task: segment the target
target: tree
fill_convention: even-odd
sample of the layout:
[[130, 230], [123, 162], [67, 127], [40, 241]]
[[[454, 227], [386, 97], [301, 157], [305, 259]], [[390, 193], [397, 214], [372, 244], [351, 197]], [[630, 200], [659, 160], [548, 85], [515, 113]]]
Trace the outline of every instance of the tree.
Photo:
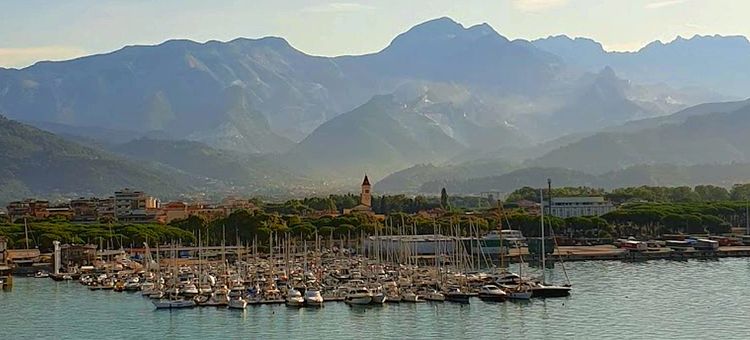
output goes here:
[[745, 201], [750, 200], [750, 183], [746, 184], [735, 184], [732, 188], [730, 194], [732, 200], [743, 201]]
[[669, 188], [669, 197], [670, 201], [675, 202], [697, 202], [701, 199], [700, 195], [694, 192], [692, 188], [685, 186], [680, 187]]
[[668, 214], [661, 219], [661, 224], [665, 226], [671, 232], [676, 233], [684, 230], [686, 221], [682, 215], [674, 214]]
[[695, 193], [699, 195], [702, 201], [708, 201], [706, 202], [715, 201], [722, 201], [729, 200], [730, 196], [729, 192], [726, 188], [710, 185], [699, 185], [694, 188]]
[[449, 198], [446, 189], [443, 187], [441, 191], [440, 204], [442, 209], [449, 210]]
[[686, 229], [687, 233], [696, 234], [705, 233], [705, 229], [702, 223], [701, 217], [696, 215], [687, 215], [683, 218], [685, 218], [686, 225]]

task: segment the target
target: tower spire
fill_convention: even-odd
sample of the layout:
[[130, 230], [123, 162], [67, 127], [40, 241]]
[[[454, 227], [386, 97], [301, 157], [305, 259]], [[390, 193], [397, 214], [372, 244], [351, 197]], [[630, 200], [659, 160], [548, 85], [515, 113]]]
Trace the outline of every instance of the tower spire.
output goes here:
[[360, 203], [361, 204], [365, 206], [370, 207], [372, 206], [371, 190], [371, 186], [367, 174], [365, 174], [365, 176], [361, 186]]

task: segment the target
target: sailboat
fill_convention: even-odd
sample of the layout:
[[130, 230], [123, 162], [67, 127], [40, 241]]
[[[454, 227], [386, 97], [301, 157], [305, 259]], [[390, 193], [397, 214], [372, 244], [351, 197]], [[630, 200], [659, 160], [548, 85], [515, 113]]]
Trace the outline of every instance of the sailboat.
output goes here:
[[[166, 299], [163, 297], [157, 300], [152, 300], [152, 302], [157, 309], [168, 309], [187, 308], [191, 308], [196, 306], [195, 300], [190, 299], [186, 299], [182, 298], [177, 295], [176, 289], [170, 289], [170, 293]], [[172, 277], [172, 287], [176, 287], [178, 274], [176, 265], [173, 270], [174, 270]], [[172, 258], [176, 258], [176, 254], [175, 256]]]
[[[540, 203], [542, 204], [541, 215], [541, 254], [542, 278], [540, 283], [532, 283], [530, 288], [533, 297], [539, 297], [543, 298], [554, 297], [562, 297], [569, 296], [571, 288], [569, 284], [564, 286], [550, 285], [546, 283], [545, 278], [546, 263], [545, 244], [544, 214], [543, 197], [543, 193], [540, 189]], [[549, 191], [551, 196], [551, 185], [550, 183]], [[549, 204], [551, 212], [551, 199]]]

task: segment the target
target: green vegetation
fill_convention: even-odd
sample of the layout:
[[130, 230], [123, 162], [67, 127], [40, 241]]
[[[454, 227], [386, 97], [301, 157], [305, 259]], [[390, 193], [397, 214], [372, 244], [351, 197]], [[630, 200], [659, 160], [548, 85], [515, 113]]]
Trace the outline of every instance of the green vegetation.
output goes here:
[[111, 193], [113, 188], [130, 187], [149, 188], [149, 192], [153, 194], [173, 195], [182, 192], [189, 191], [189, 186], [180, 175], [122, 159], [110, 154], [71, 142], [47, 132], [5, 118], [0, 115], [0, 193], [0, 204], [20, 198], [51, 193], [87, 193], [98, 194]]
[[[599, 188], [585, 187], [569, 187], [553, 188], [552, 193], [554, 197], [603, 196], [607, 199], [616, 203], [621, 203], [637, 201], [659, 202], [668, 203], [673, 202], [677, 203], [700, 202], [739, 201], [746, 201], [750, 199], [750, 184], [736, 184], [729, 190], [722, 187], [711, 185], [698, 185], [693, 188], [686, 186], [671, 187], [657, 186], [645, 186], [620, 188], [609, 191]], [[523, 187], [512, 192], [507, 198], [507, 202], [516, 202], [522, 200], [539, 201], [540, 190], [530, 187]], [[549, 197], [548, 189], [542, 189], [544, 196]]]
[[[48, 252], [52, 247], [52, 241], [57, 240], [63, 243], [74, 243], [79, 244], [84, 243], [109, 245], [116, 248], [133, 246], [140, 247], [146, 241], [152, 244], [158, 242], [167, 242], [180, 240], [186, 243], [193, 242], [193, 234], [187, 231], [173, 226], [157, 224], [104, 224], [100, 223], [90, 224], [73, 223], [62, 220], [50, 220], [46, 221], [28, 223], [29, 235], [28, 245]], [[20, 224], [2, 223], [0, 227], [0, 236], [7, 237], [10, 248], [24, 248], [26, 243], [24, 225]]]
[[[262, 246], [267, 245], [272, 235], [287, 235], [298, 240], [311, 240], [315, 237], [353, 240], [363, 235], [386, 234], [429, 234], [438, 233], [467, 236], [485, 233], [500, 226], [519, 230], [528, 237], [538, 237], [540, 233], [540, 217], [511, 204], [500, 206], [491, 203], [493, 198], [449, 196], [446, 190], [440, 197], [377, 196], [373, 198], [373, 212], [386, 215], [384, 220], [368, 214], [337, 215], [340, 210], [354, 207], [358, 202], [358, 196], [352, 194], [291, 200], [281, 203], [265, 203], [259, 200], [254, 200], [258, 210], [238, 210], [224, 218], [209, 221], [200, 216], [191, 216], [183, 220], [173, 221], [170, 225], [105, 223], [83, 224], [60, 220], [30, 221], [30, 245], [49, 250], [52, 240], [71, 243], [103, 243], [115, 246], [139, 246], [146, 241], [150, 243], [176, 241], [195, 245], [200, 234], [204, 244], [246, 244], [256, 241]], [[547, 234], [580, 240], [625, 238], [632, 236], [643, 239], [657, 238], [665, 234], [710, 234], [715, 235], [731, 233], [731, 226], [744, 226], [746, 219], [747, 199], [750, 195], [750, 184], [737, 184], [730, 190], [715, 186], [679, 187], [647, 187], [623, 188], [610, 191], [587, 187], [566, 187], [553, 189], [554, 196], [603, 195], [620, 203], [619, 209], [599, 217], [594, 216], [562, 218], [546, 216]], [[8, 236], [11, 247], [21, 247], [25, 244], [23, 224], [0, 221], [0, 236]], [[509, 201], [538, 200], [539, 190], [525, 186], [509, 195]]]

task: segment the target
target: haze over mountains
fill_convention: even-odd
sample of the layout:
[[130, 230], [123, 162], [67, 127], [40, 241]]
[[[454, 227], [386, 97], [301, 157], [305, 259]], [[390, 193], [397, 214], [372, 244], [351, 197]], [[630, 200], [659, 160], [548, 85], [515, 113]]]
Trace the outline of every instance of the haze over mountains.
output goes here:
[[[433, 183], [450, 183], [499, 176], [510, 171], [531, 181], [540, 173], [523, 168], [569, 169], [583, 182], [609, 186], [623, 178], [607, 174], [642, 165], [657, 173], [656, 165], [669, 164], [680, 167], [750, 162], [750, 149], [742, 131], [746, 130], [750, 109], [740, 99], [747, 97], [750, 43], [743, 37], [695, 37], [664, 44], [655, 42], [634, 53], [606, 53], [596, 41], [558, 36], [532, 41], [508, 40], [487, 24], [465, 27], [446, 17], [422, 23], [401, 34], [380, 52], [361, 56], [317, 57], [298, 51], [281, 38], [237, 39], [228, 42], [173, 40], [154, 46], [129, 46], [118, 51], [61, 62], [41, 62], [23, 69], [0, 69], [0, 114], [64, 136], [36, 147], [50, 150], [35, 154], [39, 161], [54, 162], [52, 144], [66, 145], [87, 144], [86, 153], [100, 153], [139, 168], [145, 178], [189, 178], [198, 185], [172, 184], [173, 192], [197, 191], [225, 191], [260, 194], [291, 192], [314, 193], [354, 185], [353, 180], [365, 172], [378, 179], [393, 174], [374, 188], [391, 192], [424, 192]], [[51, 192], [97, 192], [105, 186], [151, 186], [147, 182], [119, 181], [100, 175], [101, 184], [88, 184], [37, 186], [33, 183], [53, 183], [58, 171], [32, 174], [18, 165], [3, 190], [19, 191], [18, 196]], [[24, 127], [28, 133], [14, 137], [14, 143], [27, 143], [41, 132]], [[711, 178], [691, 174], [694, 180]], [[743, 179], [732, 172], [732, 180]]]
[[688, 39], [679, 36], [673, 41], [666, 44], [660, 41], [655, 41], [635, 52], [606, 52], [600, 43], [586, 38], [573, 38], [563, 35], [559, 35], [532, 41], [536, 47], [559, 56], [568, 64], [592, 71], [607, 66], [613, 67], [625, 77], [636, 82], [647, 83], [665, 83], [675, 87], [700, 87], [728, 95], [746, 97], [750, 82], [750, 43], [745, 36], [704, 36], [696, 35]]

